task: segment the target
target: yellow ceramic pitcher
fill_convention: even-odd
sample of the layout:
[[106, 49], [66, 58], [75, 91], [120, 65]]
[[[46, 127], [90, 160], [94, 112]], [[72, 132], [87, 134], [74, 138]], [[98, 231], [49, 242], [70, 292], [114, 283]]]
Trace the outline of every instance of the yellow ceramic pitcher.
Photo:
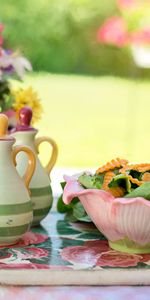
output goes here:
[[[34, 128], [30, 126], [30, 124], [32, 117], [32, 111], [29, 107], [25, 107], [20, 110], [19, 115], [19, 123], [14, 132], [10, 134], [16, 139], [16, 145], [24, 144], [30, 147], [34, 151], [36, 158], [36, 168], [34, 174], [30, 183], [31, 199], [33, 206], [33, 225], [38, 225], [43, 218], [48, 214], [52, 205], [53, 199], [52, 192], [50, 184], [50, 173], [56, 161], [58, 152], [57, 146], [54, 140], [49, 137], [43, 137], [35, 138], [38, 131]], [[51, 145], [52, 149], [52, 155], [50, 151], [50, 159], [46, 166], [47, 167], [43, 167], [38, 157], [39, 149], [39, 145], [43, 142], [47, 142]], [[18, 153], [17, 160], [18, 164], [17, 169], [21, 177], [27, 164], [27, 159], [25, 153]]]
[[[5, 245], [12, 244], [16, 243], [29, 228], [31, 224], [33, 217], [33, 213], [32, 204], [30, 199], [28, 187], [34, 171], [36, 162], [34, 152], [33, 154], [32, 150], [25, 146], [19, 146], [13, 147], [15, 140], [13, 137], [5, 135], [7, 131], [8, 125], [8, 118], [4, 115], [0, 113], [0, 245]], [[20, 177], [15, 167], [16, 165], [16, 158], [22, 151], [26, 153], [27, 159], [27, 168], [25, 169], [23, 178]]]

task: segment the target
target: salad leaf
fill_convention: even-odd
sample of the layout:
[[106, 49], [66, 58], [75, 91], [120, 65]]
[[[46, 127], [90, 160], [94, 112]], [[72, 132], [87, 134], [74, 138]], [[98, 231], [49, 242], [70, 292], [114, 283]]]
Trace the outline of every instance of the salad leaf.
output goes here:
[[141, 180], [141, 178], [143, 174], [144, 173], [134, 170], [130, 170], [129, 173], [133, 178], [138, 178], [136, 179]]
[[78, 222], [78, 220], [75, 216], [74, 218], [73, 211], [71, 211], [73, 210], [69, 211], [65, 214], [65, 219], [66, 221], [74, 223], [74, 222]]
[[70, 210], [72, 210], [72, 205], [71, 204], [67, 205], [65, 205], [62, 199], [62, 194], [58, 199], [57, 204], [57, 208], [58, 212], [63, 213], [65, 213], [69, 211]]
[[[62, 193], [58, 199], [57, 204], [57, 208], [58, 212], [63, 213], [67, 213], [68, 211], [72, 211], [73, 207], [74, 204], [80, 201], [79, 200], [77, 197], [73, 199], [71, 203], [67, 205], [65, 204], [64, 203], [62, 198], [63, 196], [63, 195]], [[66, 184], [66, 182], [62, 182], [60, 183], [63, 190], [64, 190], [64, 188]]]
[[58, 199], [57, 204], [57, 208], [58, 212], [63, 213], [65, 213], [69, 211], [72, 211], [73, 208], [75, 203], [79, 202], [79, 199], [76, 197], [73, 199], [71, 203], [67, 205], [65, 204], [64, 203], [62, 199], [62, 194]]
[[79, 176], [78, 181], [84, 188], [93, 189], [101, 189], [102, 187], [102, 185], [104, 177], [103, 173], [102, 175], [96, 175], [98, 174], [93, 175], [81, 174], [83, 175]]
[[120, 175], [116, 175], [109, 184], [109, 187], [114, 187], [118, 186], [124, 188], [127, 193], [130, 193], [131, 191], [131, 185], [130, 181], [127, 176], [123, 174], [118, 174]]
[[92, 222], [90, 218], [85, 211], [82, 204], [80, 203], [82, 202], [79, 202], [75, 204], [73, 208], [73, 215], [77, 220], [82, 221], [88, 222]]
[[[65, 213], [65, 219], [71, 222], [83, 221], [86, 222], [91, 222], [91, 220], [86, 213], [82, 205], [79, 201], [78, 197], [75, 197], [69, 205], [64, 204], [63, 199], [62, 200], [63, 193], [58, 199], [57, 204], [57, 208], [58, 212], [63, 213]], [[62, 182], [61, 185], [62, 189], [64, 189], [66, 182]]]
[[125, 196], [125, 198], [131, 198], [138, 197], [142, 197], [148, 200], [150, 200], [150, 182], [146, 182], [144, 183], [139, 187], [135, 189]]
[[63, 190], [64, 190], [64, 188], [66, 184], [66, 182], [61, 182], [60, 184]]

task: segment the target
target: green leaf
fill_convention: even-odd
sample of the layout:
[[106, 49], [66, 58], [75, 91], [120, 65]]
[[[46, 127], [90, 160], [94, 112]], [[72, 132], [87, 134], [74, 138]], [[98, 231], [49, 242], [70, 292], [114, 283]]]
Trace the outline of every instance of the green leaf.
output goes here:
[[64, 204], [64, 203], [62, 199], [62, 194], [58, 199], [57, 204], [57, 208], [58, 212], [63, 213], [65, 213], [69, 211], [70, 210], [72, 210], [72, 205], [70, 204], [68, 205]]
[[103, 234], [99, 231], [96, 232], [98, 233], [86, 233], [80, 234], [79, 239], [90, 240], [99, 240], [97, 239], [102, 240], [106, 240], [106, 239]]
[[131, 191], [131, 185], [130, 181], [127, 176], [123, 174], [118, 174], [120, 175], [116, 175], [109, 184], [109, 187], [116, 187], [118, 186], [123, 188], [127, 191], [126, 192], [130, 193]]
[[92, 177], [93, 176], [84, 174], [80, 176], [79, 175], [78, 181], [83, 187], [91, 189], [89, 188], [93, 188], [93, 182]]
[[58, 212], [63, 213], [65, 213], [72, 210], [74, 206], [78, 201], [79, 203], [79, 199], [77, 197], [73, 198], [71, 203], [66, 205], [65, 203], [64, 205], [63, 198], [63, 193], [58, 199], [57, 204], [57, 208]]
[[[91, 220], [87, 214], [86, 213], [81, 203], [78, 198], [78, 197], [73, 198], [70, 204], [67, 205], [63, 203], [63, 198], [62, 200], [63, 193], [58, 199], [57, 204], [57, 208], [58, 212], [62, 213], [66, 213], [65, 218], [67, 220], [70, 222], [84, 221], [85, 222], [91, 222]], [[61, 185], [63, 190], [67, 182], [62, 182]], [[93, 176], [88, 176], [88, 177], [92, 177]], [[88, 175], [84, 174], [85, 175], [87, 176]], [[93, 177], [95, 177], [94, 175]], [[94, 179], [95, 181], [95, 178]], [[99, 182], [98, 183], [99, 185]]]
[[78, 219], [76, 220], [83, 222], [91, 223], [92, 221], [88, 215], [86, 215], [82, 217], [78, 217]]
[[141, 180], [141, 177], [143, 173], [140, 172], [135, 170], [130, 170], [129, 172], [129, 176], [130, 175], [134, 178], [138, 178], [136, 179]]
[[[57, 208], [58, 212], [63, 213], [65, 213], [71, 210], [72, 210], [73, 205], [80, 200], [78, 198], [74, 198], [71, 203], [67, 205], [65, 203], [64, 205], [63, 199], [63, 195], [62, 193], [58, 199], [57, 204]], [[64, 190], [64, 188], [66, 184], [66, 182], [62, 182], [60, 183], [63, 190]]]
[[91, 221], [90, 217], [89, 217], [84, 209], [83, 204], [82, 206], [81, 202], [79, 202], [75, 204], [73, 208], [73, 215], [77, 220], [87, 222], [91, 222]]
[[93, 175], [81, 174], [83, 175], [79, 176], [78, 181], [84, 188], [93, 189], [101, 189], [103, 181], [104, 176], [103, 174], [101, 175]]
[[[70, 225], [69, 223], [70, 222], [72, 222], [72, 220], [68, 218], [68, 220], [65, 216], [65, 220], [58, 220], [57, 225], [57, 232], [61, 235], [76, 235], [81, 233], [81, 232], [80, 228], [79, 230]], [[66, 216], [68, 217], [70, 214], [69, 212]], [[65, 222], [68, 221], [69, 221], [69, 222]]]
[[64, 190], [64, 188], [66, 184], [66, 182], [61, 182], [60, 184], [63, 190]]
[[150, 182], [146, 182], [139, 187], [135, 189], [127, 195], [124, 197], [127, 198], [142, 197], [148, 200], [150, 200]]
[[68, 211], [65, 216], [65, 220], [69, 222], [73, 222], [72, 223], [78, 222], [77, 218], [75, 218], [75, 216], [73, 214], [73, 210], [69, 211]]

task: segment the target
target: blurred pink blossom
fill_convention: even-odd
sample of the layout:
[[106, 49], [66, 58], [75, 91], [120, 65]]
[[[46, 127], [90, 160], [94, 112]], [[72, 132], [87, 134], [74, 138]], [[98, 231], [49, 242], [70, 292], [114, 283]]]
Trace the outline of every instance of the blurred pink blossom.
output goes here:
[[4, 26], [1, 22], [0, 24], [0, 31], [1, 33], [4, 29]]
[[123, 10], [125, 9], [126, 10], [136, 9], [139, 4], [139, 0], [117, 0], [118, 7]]
[[103, 24], [99, 29], [97, 34], [97, 38], [99, 42], [109, 44], [115, 45], [119, 47], [122, 47], [127, 45], [129, 40], [126, 24], [124, 20], [120, 17], [115, 16], [106, 20]]
[[24, 76], [26, 70], [29, 71], [33, 70], [32, 69], [31, 63], [23, 56], [19, 53], [17, 52], [13, 52], [9, 50], [6, 50], [2, 48], [0, 50], [0, 79], [1, 81], [5, 73], [8, 74], [16, 73], [18, 77], [22, 80], [23, 80]]
[[134, 10], [139, 9], [144, 3], [144, 5], [147, 4], [149, 5], [150, 4], [150, 0], [117, 0], [117, 4], [120, 9], [125, 10]]
[[114, 45], [118, 47], [130, 46], [132, 47], [137, 46], [150, 45], [150, 23], [149, 18], [150, 0], [116, 0], [116, 2], [121, 11], [121, 16], [113, 16], [106, 20], [105, 21], [98, 30], [97, 37], [98, 41], [102, 43], [110, 45]]
[[135, 45], [144, 44], [150, 44], [150, 27], [145, 29], [142, 30], [142, 29], [131, 33], [130, 35], [130, 39], [131, 43]]
[[0, 46], [2, 46], [3, 42], [3, 38], [4, 37], [0, 36]]
[[26, 71], [31, 71], [32, 69], [31, 63], [23, 56], [18, 52], [13, 52], [12, 50], [6, 49], [3, 48], [3, 39], [2, 32], [4, 28], [4, 25], [0, 23], [0, 81], [3, 80], [5, 80], [5, 76], [12, 76], [10, 75], [15, 74], [17, 75], [19, 79], [23, 80], [25, 72]]
[[4, 26], [3, 24], [0, 24], [0, 47], [3, 43], [3, 38], [1, 34], [2, 30], [3, 32]]

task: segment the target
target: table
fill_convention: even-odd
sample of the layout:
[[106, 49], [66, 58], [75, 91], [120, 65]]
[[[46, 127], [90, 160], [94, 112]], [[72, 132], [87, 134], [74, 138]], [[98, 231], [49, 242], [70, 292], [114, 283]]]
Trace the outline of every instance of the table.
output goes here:
[[[19, 299], [23, 300], [25, 299], [32, 300], [36, 299], [37, 300], [42, 298], [42, 300], [48, 299], [59, 300], [59, 299], [64, 300], [72, 300], [76, 299], [87, 300], [97, 300], [101, 299], [103, 300], [116, 299], [114, 300], [122, 299], [148, 300], [149, 298], [150, 286], [84, 286], [86, 285], [78, 286], [21, 286], [16, 286], [8, 285], [10, 286], [0, 285], [0, 299], [15, 300]], [[47, 222], [47, 220], [44, 220], [43, 224]]]
[[135, 300], [150, 300], [150, 287], [117, 287], [119, 286], [113, 287], [98, 287], [82, 286], [74, 287], [62, 286], [40, 287], [42, 286], [34, 287], [17, 287], [9, 286], [11, 287], [1, 286], [0, 289], [0, 300], [10, 300], [8, 299], [15, 300], [56, 300], [96, 300], [126, 300], [130, 299]]

